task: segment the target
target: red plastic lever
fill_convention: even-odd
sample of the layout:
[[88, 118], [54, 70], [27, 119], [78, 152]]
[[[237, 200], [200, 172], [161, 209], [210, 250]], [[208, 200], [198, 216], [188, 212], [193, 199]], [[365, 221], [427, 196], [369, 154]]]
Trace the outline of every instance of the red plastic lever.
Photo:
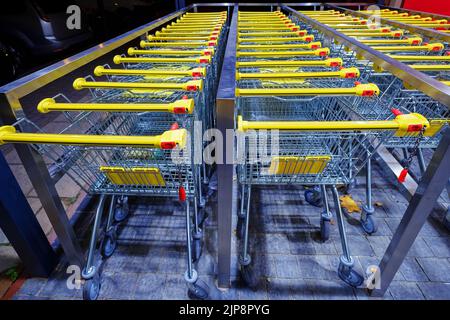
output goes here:
[[185, 114], [187, 111], [185, 107], [174, 107], [173, 112], [177, 114]]
[[198, 87], [195, 85], [188, 85], [187, 87], [187, 91], [197, 91]]
[[176, 143], [171, 141], [167, 141], [169, 142], [161, 142], [161, 149], [172, 149], [176, 147]]
[[186, 201], [186, 192], [185, 188], [181, 186], [179, 189], [179, 201], [183, 201], [182, 202]]
[[176, 122], [175, 122], [171, 125], [170, 130], [175, 130], [179, 129], [179, 124]]
[[398, 180], [400, 183], [404, 183], [406, 179], [406, 177], [408, 173], [408, 169], [406, 168], [404, 168], [400, 173], [399, 178], [398, 176]]
[[391, 108], [391, 112], [396, 116], [402, 115], [403, 114], [399, 109], [395, 108]]

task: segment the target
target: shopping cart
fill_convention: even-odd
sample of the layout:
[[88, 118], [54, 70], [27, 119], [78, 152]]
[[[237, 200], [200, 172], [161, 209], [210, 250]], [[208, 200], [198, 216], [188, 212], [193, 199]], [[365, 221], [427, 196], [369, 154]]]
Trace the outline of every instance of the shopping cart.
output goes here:
[[[239, 132], [238, 139], [238, 178], [241, 190], [240, 222], [242, 231], [243, 244], [239, 259], [242, 277], [250, 287], [256, 284], [251, 265], [251, 259], [248, 249], [248, 234], [251, 197], [251, 186], [256, 185], [320, 185], [324, 204], [324, 211], [321, 216], [321, 233], [323, 240], [329, 236], [329, 224], [332, 217], [327, 200], [327, 187], [331, 188], [335, 204], [337, 221], [343, 250], [338, 270], [341, 279], [352, 286], [359, 286], [364, 278], [353, 269], [354, 261], [350, 254], [336, 184], [349, 184], [356, 175], [376, 151], [377, 147], [393, 135], [410, 137], [417, 140], [423, 129], [428, 127], [429, 123], [424, 117], [418, 114], [399, 114], [392, 120], [370, 121], [352, 121], [351, 112], [341, 101], [341, 97], [358, 94], [355, 88], [353, 92], [346, 88], [323, 88], [319, 89], [301, 88], [266, 89], [262, 88], [244, 89], [239, 85], [236, 93], [238, 112], [237, 128]], [[269, 155], [266, 151], [275, 148], [275, 152]], [[266, 146], [263, 151], [261, 145]]]

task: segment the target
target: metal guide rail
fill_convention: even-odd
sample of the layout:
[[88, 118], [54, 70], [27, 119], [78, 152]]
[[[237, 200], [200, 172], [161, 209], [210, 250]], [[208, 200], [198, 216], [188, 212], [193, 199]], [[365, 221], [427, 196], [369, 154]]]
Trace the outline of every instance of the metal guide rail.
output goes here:
[[[83, 288], [83, 299], [92, 300], [98, 297], [101, 283], [95, 256], [102, 229], [100, 252], [104, 258], [111, 257], [117, 245], [117, 223], [125, 220], [128, 213], [128, 196], [167, 196], [177, 198], [184, 207], [186, 214], [186, 233], [187, 269], [185, 275], [190, 295], [204, 300], [208, 295], [208, 286], [199, 279], [193, 263], [200, 259], [203, 237], [201, 227], [204, 222], [202, 184], [207, 177], [205, 165], [200, 156], [200, 163], [195, 159], [194, 148], [195, 137], [214, 125], [213, 100], [227, 32], [227, 11], [221, 11], [208, 14], [188, 12], [180, 16], [176, 21], [147, 37], [147, 41], [140, 42], [142, 49], [130, 48], [127, 52], [129, 56], [115, 56], [113, 62], [123, 67], [112, 69], [109, 65], [97, 66], [94, 70], [93, 75], [75, 79], [72, 86], [77, 90], [89, 90], [90, 94], [84, 102], [72, 103], [64, 93], [42, 100], [37, 107], [40, 113], [62, 112], [69, 123], [61, 132], [46, 133], [25, 117], [10, 126], [0, 127], [0, 143], [28, 144], [61, 171], [70, 176], [88, 193], [101, 195], [93, 226], [87, 261], [82, 274], [85, 281]], [[107, 197], [111, 197], [106, 224], [101, 223], [104, 204]], [[200, 133], [195, 128], [194, 121], [201, 121]], [[98, 81], [93, 76], [104, 76], [106, 81]]]
[[[386, 102], [381, 101], [379, 87], [372, 83], [360, 83], [360, 70], [352, 65], [342, 65], [343, 60], [339, 59], [339, 66], [324, 64], [327, 58], [334, 59], [335, 47], [323, 48], [321, 42], [317, 43], [317, 51], [309, 50], [306, 40], [312, 30], [308, 25], [293, 24], [295, 20], [278, 11], [266, 13], [240, 11], [239, 15], [238, 30], [236, 89], [237, 129], [240, 134], [236, 157], [241, 158], [237, 168], [241, 192], [240, 227], [243, 244], [239, 259], [242, 277], [250, 287], [255, 285], [248, 245], [248, 229], [251, 198], [251, 186], [261, 184], [292, 184], [309, 185], [315, 188], [305, 190], [305, 198], [310, 204], [317, 205], [320, 197], [325, 205], [325, 212], [321, 214], [321, 235], [325, 242], [329, 236], [329, 225], [332, 215], [328, 208], [327, 187], [331, 187], [335, 201], [339, 230], [343, 251], [338, 270], [339, 278], [353, 286], [360, 286], [364, 278], [353, 269], [354, 260], [351, 256], [345, 232], [336, 184], [349, 184], [376, 151], [377, 147], [392, 136], [406, 137], [418, 140], [429, 125], [428, 120], [418, 113], [404, 114], [394, 108], [394, 119], [382, 118], [377, 120], [361, 118], [355, 122], [350, 115], [358, 108], [350, 108], [356, 105], [378, 105], [383, 113], [390, 112]], [[248, 29], [260, 25], [260, 20], [275, 27], [286, 24], [277, 37], [263, 38], [258, 34], [248, 31], [239, 33], [242, 27]], [[276, 155], [266, 156], [257, 148], [261, 139], [265, 140], [269, 150], [274, 147], [278, 148]], [[369, 233], [376, 232], [370, 211], [361, 223]], [[293, 27], [309, 31], [302, 35], [292, 35], [288, 32]], [[283, 52], [277, 47], [269, 49], [270, 44], [283, 45]], [[258, 43], [266, 46], [264, 50], [258, 51]], [[283, 65], [285, 60], [291, 63], [298, 62], [301, 64]], [[292, 43], [297, 48], [289, 50]], [[268, 66], [264, 63], [276, 61]]]

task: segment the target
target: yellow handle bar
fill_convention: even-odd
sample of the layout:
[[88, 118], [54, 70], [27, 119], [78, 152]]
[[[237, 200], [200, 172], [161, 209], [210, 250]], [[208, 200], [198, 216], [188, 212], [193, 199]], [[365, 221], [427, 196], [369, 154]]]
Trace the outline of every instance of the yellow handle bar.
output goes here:
[[372, 48], [376, 50], [385, 52], [400, 51], [431, 51], [435, 52], [436, 51], [440, 51], [444, 49], [444, 45], [440, 43], [431, 43], [426, 45], [406, 46], [372, 46]]
[[360, 42], [364, 44], [373, 45], [396, 44], [402, 44], [419, 45], [423, 42], [422, 38], [416, 37], [412, 38], [402, 39], [365, 39], [357, 40]]
[[341, 58], [331, 58], [323, 60], [300, 60], [296, 61], [288, 60], [283, 60], [261, 61], [252, 61], [236, 62], [236, 67], [240, 68], [241, 67], [251, 67], [286, 66], [317, 66], [336, 67], [341, 66], [343, 62]]
[[146, 38], [150, 41], [172, 40], [180, 40], [185, 41], [185, 40], [189, 41], [194, 40], [213, 41], [217, 40], [217, 36], [154, 36], [150, 35]]
[[307, 34], [307, 30], [292, 31], [289, 29], [285, 30], [287, 31], [282, 31], [266, 32], [262, 31], [258, 32], [239, 32], [238, 35], [240, 37], [246, 37], [244, 36], [253, 37], [262, 37], [283, 36], [303, 36]]
[[295, 31], [299, 31], [300, 29], [299, 27], [294, 25], [295, 26], [288, 27], [284, 26], [272, 27], [263, 27], [265, 26], [257, 27], [238, 27], [238, 30], [241, 31], [280, 31], [284, 30], [285, 31], [290, 30]]
[[314, 36], [312, 35], [306, 35], [308, 36], [303, 36], [280, 38], [276, 37], [258, 38], [238, 38], [237, 42], [239, 43], [246, 42], [284, 42], [301, 41], [310, 42], [314, 40]]
[[220, 33], [219, 31], [207, 31], [205, 32], [200, 30], [196, 30], [188, 31], [184, 30], [180, 31], [172, 30], [170, 32], [164, 31], [158, 31], [153, 35], [160, 37], [184, 37], [182, 38], [191, 37], [201, 37], [206, 39], [213, 38], [218, 38], [218, 37]]
[[343, 32], [344, 34], [348, 36], [361, 37], [400, 37], [403, 35], [403, 31], [399, 30], [395, 31], [389, 32], [378, 32], [374, 33], [370, 32]]
[[202, 77], [206, 75], [206, 68], [202, 67], [193, 68], [189, 70], [177, 70], [169, 69], [165, 70], [157, 69], [113, 69], [105, 68], [102, 66], [98, 66], [94, 69], [94, 73], [96, 76], [111, 75], [135, 75], [139, 76], [160, 75], [174, 75], [183, 76]]
[[450, 69], [450, 65], [427, 65], [423, 64], [425, 65], [408, 65], [412, 68], [416, 70], [423, 71], [449, 71]]
[[150, 136], [131, 136], [109, 135], [68, 134], [31, 133], [23, 133], [17, 132], [14, 126], [4, 126], [0, 128], [0, 145], [8, 143], [44, 144], [70, 145], [89, 146], [107, 146], [144, 147], [166, 149], [172, 149], [178, 146], [183, 149], [186, 145], [187, 133], [186, 129], [180, 129], [167, 131], [160, 135]]
[[218, 24], [215, 25], [206, 26], [202, 26], [192, 25], [194, 26], [186, 25], [169, 25], [162, 29], [162, 30], [169, 31], [176, 31], [174, 32], [199, 30], [206, 31], [220, 31], [224, 25]]
[[411, 136], [418, 135], [423, 128], [426, 128], [430, 125], [427, 119], [418, 113], [412, 113], [399, 115], [394, 119], [392, 120], [358, 121], [243, 121], [242, 116], [238, 116], [237, 126], [239, 131], [244, 132], [250, 130], [279, 130], [302, 131], [358, 131], [381, 130], [396, 130], [395, 136]]
[[247, 52], [243, 52], [241, 51], [236, 53], [237, 58], [238, 57], [270, 57], [293, 56], [327, 56], [331, 53], [329, 48], [321, 48], [319, 49], [314, 50], [292, 51], [261, 51]]
[[112, 82], [92, 81], [94, 82], [87, 81], [83, 78], [77, 78], [73, 83], [74, 89], [79, 90], [86, 88], [98, 88], [121, 89], [174, 89], [190, 91], [197, 91], [202, 90], [203, 86], [203, 80], [191, 80], [184, 83], [161, 83], [139, 82]]
[[270, 88], [246, 89], [236, 88], [236, 96], [333, 96], [337, 95], [342, 96], [350, 96], [354, 95], [359, 96], [377, 96], [379, 93], [379, 88], [374, 84], [360, 84], [356, 86], [348, 88]]
[[198, 42], [149, 42], [142, 40], [140, 42], [140, 46], [141, 48], [152, 47], [184, 47], [195, 48], [199, 48], [208, 47], [206, 48], [211, 49], [217, 44], [214, 42], [202, 42], [204, 41]]
[[429, 56], [420, 55], [414, 56], [416, 55], [388, 55], [392, 58], [401, 61], [450, 61], [450, 56], [433, 56], [429, 55]]
[[321, 48], [321, 42], [308, 42], [310, 43], [292, 44], [270, 44], [266, 45], [266, 44], [245, 45], [239, 44], [237, 45], [237, 49], [241, 50], [242, 48], [243, 50], [250, 49], [260, 50], [287, 49], [298, 49], [302, 48], [307, 49], [316, 49]]
[[367, 32], [378, 33], [383, 32], [381, 33], [387, 32], [391, 32], [391, 28], [389, 27], [382, 27], [373, 29], [369, 28], [359, 28], [353, 29], [341, 28], [339, 27], [335, 30], [337, 31], [345, 33], [348, 32]]
[[349, 78], [356, 78], [360, 76], [360, 71], [356, 68], [344, 68], [337, 71], [313, 72], [289, 72], [285, 73], [273, 72], [259, 73], [261, 72], [249, 73], [245, 73], [237, 72], [236, 76], [236, 80], [245, 79], [255, 79], [278, 78], [326, 78], [330, 77]]
[[130, 104], [126, 103], [56, 103], [54, 99], [50, 98], [43, 99], [38, 105], [37, 110], [41, 113], [46, 113], [54, 111], [66, 111], [70, 112], [75, 111], [85, 111], [108, 112], [166, 112], [180, 114], [191, 114], [194, 109], [194, 99], [181, 99], [172, 103], [163, 104], [163, 103], [158, 104], [144, 103], [134, 103]]
[[207, 64], [211, 62], [211, 56], [192, 57], [186, 58], [171, 57], [167, 58], [140, 57], [139, 58], [133, 57], [123, 57], [116, 55], [113, 59], [114, 64], [127, 63], [183, 63], [198, 63]]
[[179, 56], [188, 55], [204, 55], [209, 56], [213, 54], [214, 50], [210, 49], [196, 50], [169, 50], [165, 49], [161, 50], [140, 50], [132, 48], [129, 48], [127, 51], [128, 55], [181, 55]]

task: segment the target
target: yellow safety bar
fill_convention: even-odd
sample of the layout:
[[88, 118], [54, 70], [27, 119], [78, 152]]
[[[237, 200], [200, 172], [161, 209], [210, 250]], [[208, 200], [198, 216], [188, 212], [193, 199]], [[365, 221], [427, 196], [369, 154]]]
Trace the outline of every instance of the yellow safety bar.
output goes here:
[[337, 31], [345, 33], [348, 32], [370, 32], [374, 33], [385, 32], [390, 32], [392, 31], [390, 27], [382, 27], [373, 29], [369, 28], [359, 28], [351, 29], [343, 28], [341, 29], [340, 27], [335, 30]]
[[419, 45], [422, 43], [423, 39], [419, 37], [411, 37], [413, 38], [401, 39], [365, 39], [357, 40], [360, 42], [364, 44], [374, 45], [393, 44], [402, 44]]
[[237, 47], [238, 50], [254, 49], [255, 50], [263, 50], [284, 49], [316, 49], [321, 48], [321, 42], [308, 42], [310, 43], [292, 44], [256, 44], [246, 45], [238, 44]]
[[216, 34], [220, 34], [221, 30], [218, 28], [216, 29], [206, 28], [202, 30], [197, 28], [161, 28], [161, 31], [154, 32], [156, 33], [160, 32], [163, 34], [177, 34], [185, 31], [203, 35]]
[[174, 75], [183, 76], [202, 77], [206, 75], [206, 67], [198, 67], [187, 70], [162, 69], [115, 69], [105, 68], [102, 66], [98, 66], [94, 69], [94, 73], [96, 76], [111, 75], [136, 75], [140, 76], [163, 75]]
[[178, 114], [192, 114], [194, 107], [194, 99], [181, 99], [171, 103], [161, 104], [151, 103], [95, 103], [58, 103], [52, 98], [43, 99], [38, 105], [37, 110], [41, 113], [46, 113], [54, 111], [66, 111], [70, 112], [75, 111], [85, 111], [108, 112], [166, 112]]
[[244, 121], [240, 115], [237, 122], [239, 131], [244, 132], [250, 130], [271, 130], [312, 131], [357, 131], [380, 130], [395, 130], [395, 136], [411, 136], [418, 135], [424, 127], [425, 129], [430, 125], [427, 119], [420, 114], [416, 113], [398, 115], [392, 120], [357, 121]]
[[450, 56], [448, 55], [442, 56], [422, 55], [416, 55], [418, 56], [412, 55], [388, 55], [392, 58], [401, 61], [450, 61]]
[[171, 57], [167, 58], [142, 57], [137, 58], [135, 57], [123, 57], [116, 55], [113, 59], [114, 64], [127, 63], [183, 63], [200, 63], [207, 64], [211, 62], [211, 56], [192, 57], [186, 58]]
[[359, 96], [377, 96], [379, 93], [379, 88], [374, 84], [359, 84], [354, 87], [346, 88], [270, 88], [246, 89], [236, 88], [235, 96], [350, 96], [354, 95]]
[[265, 26], [257, 27], [238, 27], [238, 30], [241, 31], [275, 31], [286, 30], [299, 31], [300, 29], [298, 26], [294, 25], [295, 26], [288, 27], [284, 26], [274, 27], [263, 27]]
[[309, 35], [305, 36], [301, 36], [284, 38], [273, 37], [261, 38], [238, 38], [237, 42], [239, 43], [246, 42], [280, 42], [297, 41], [301, 41], [310, 42], [314, 40], [314, 36], [312, 35]]
[[144, 40], [140, 40], [140, 46], [141, 48], [152, 47], [182, 47], [197, 48], [201, 48], [206, 47], [209, 49], [213, 48], [216, 44], [217, 43], [211, 42], [213, 43], [206, 42], [200, 41], [202, 42], [148, 42]]
[[295, 31], [295, 32], [290, 30], [290, 29], [285, 30], [287, 31], [267, 32], [239, 32], [238, 35], [240, 37], [244, 36], [255, 37], [264, 37], [283, 36], [303, 36], [307, 34], [306, 30]]
[[372, 46], [373, 49], [384, 52], [401, 51], [440, 51], [444, 49], [444, 45], [440, 43], [431, 43], [426, 45], [406, 46]]
[[94, 82], [87, 81], [83, 78], [77, 78], [73, 83], [74, 89], [79, 90], [86, 88], [98, 88], [121, 89], [174, 89], [190, 91], [195, 91], [202, 90], [203, 86], [203, 80], [192, 80], [182, 83], [168, 83], [134, 82], [112, 82], [92, 81]]
[[356, 78], [360, 76], [360, 72], [359, 69], [353, 67], [351, 68], [344, 68], [340, 70], [336, 71], [312, 72], [289, 72], [285, 73], [273, 72], [260, 73], [262, 72], [252, 73], [246, 73], [236, 72], [236, 80], [247, 79], [255, 79], [278, 78], [285, 78], [289, 79], [298, 78], [329, 78], [333, 77], [346, 78]]
[[14, 126], [2, 126], [0, 129], [0, 145], [8, 143], [44, 144], [70, 145], [89, 146], [110, 146], [141, 147], [167, 149], [172, 149], [178, 146], [183, 149], [186, 145], [187, 135], [186, 129], [181, 129], [166, 131], [160, 135], [150, 136], [131, 136], [109, 135], [68, 134], [33, 133], [25, 133], [17, 132]]
[[252, 61], [236, 62], [236, 68], [245, 67], [259, 67], [294, 66], [320, 66], [333, 67], [337, 67], [341, 66], [343, 62], [341, 58], [330, 58], [323, 60], [299, 60], [295, 61], [289, 60], [282, 60], [260, 61]]
[[218, 38], [220, 32], [218, 31], [211, 31], [211, 30], [206, 32], [199, 30], [193, 30], [189, 32], [185, 30], [180, 31], [174, 30], [169, 31], [171, 32], [163, 31], [158, 31], [153, 35], [160, 37], [185, 37], [183, 38], [190, 37], [200, 37], [208, 39], [213, 38]]
[[140, 50], [133, 48], [129, 48], [127, 51], [128, 55], [177, 55], [181, 56], [188, 55], [204, 55], [209, 56], [213, 54], [214, 53], [213, 49], [191, 50], [169, 50], [165, 49], [161, 50]]
[[450, 65], [428, 65], [424, 64], [422, 65], [408, 65], [412, 68], [416, 70], [423, 71], [449, 71], [450, 69]]
[[209, 31], [221, 31], [224, 25], [218, 24], [214, 25], [208, 26], [201, 26], [193, 25], [195, 26], [185, 25], [169, 25], [164, 28], [162, 28], [166, 31], [175, 31], [177, 32], [185, 30], [188, 31], [196, 30]]
[[335, 22], [329, 21], [331, 22], [323, 23], [326, 25], [332, 27], [337, 27], [343, 25], [354, 25], [355, 27], [359, 25], [368, 26], [369, 28], [368, 21], [369, 20], [366, 20], [362, 19], [364, 20], [353, 21]]

